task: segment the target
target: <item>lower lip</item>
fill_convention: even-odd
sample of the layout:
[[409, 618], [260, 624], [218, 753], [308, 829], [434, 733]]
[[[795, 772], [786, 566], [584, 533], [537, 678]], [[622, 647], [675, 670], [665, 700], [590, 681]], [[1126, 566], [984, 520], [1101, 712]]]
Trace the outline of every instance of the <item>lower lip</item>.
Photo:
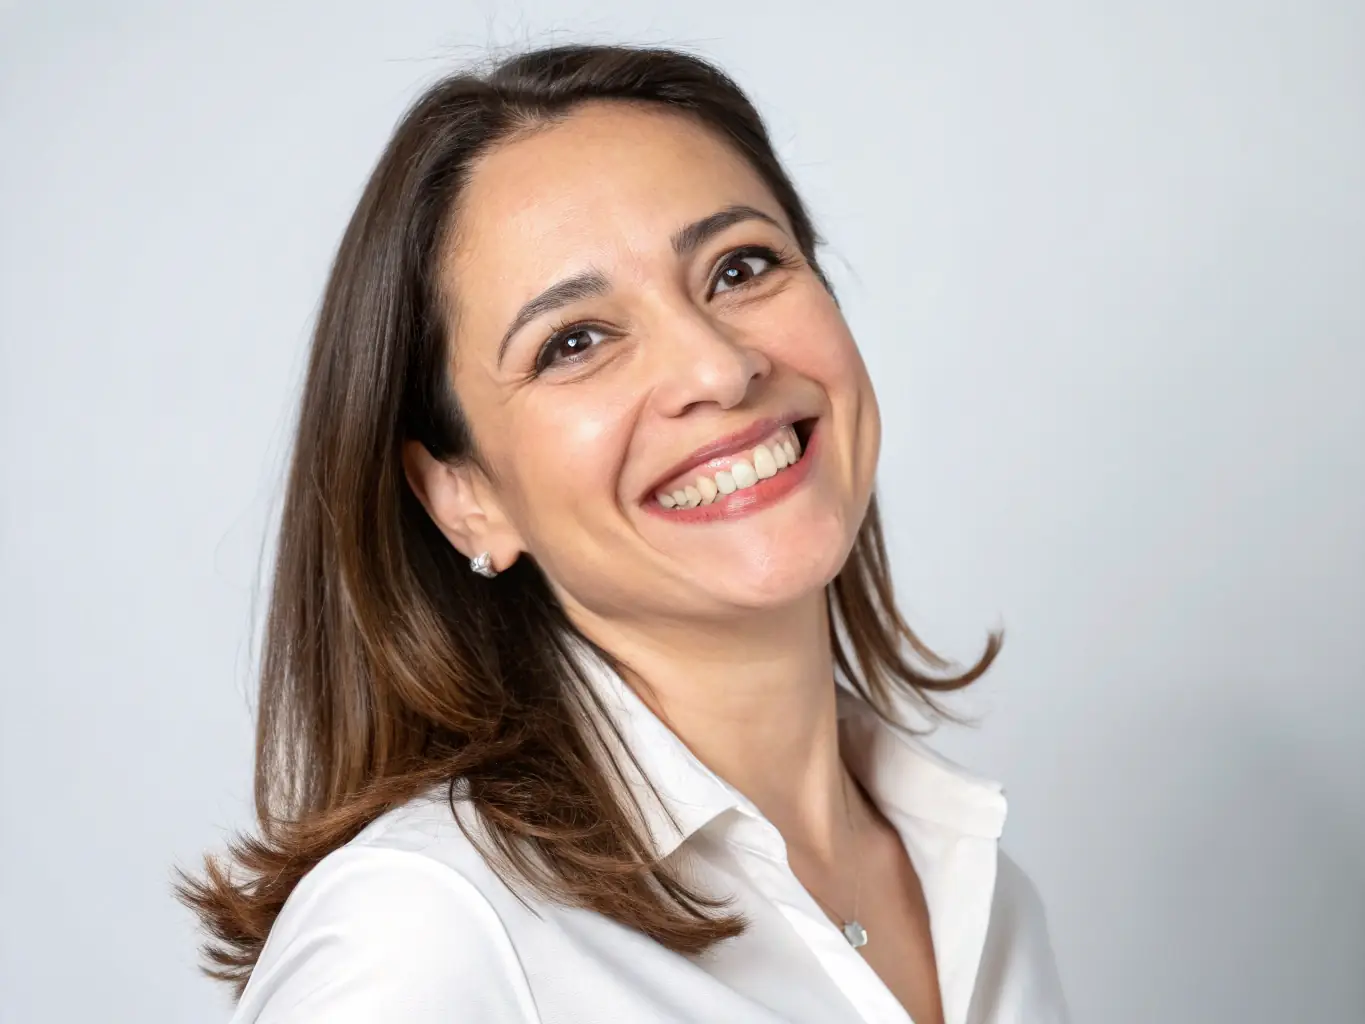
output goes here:
[[820, 425], [817, 421], [797, 463], [750, 487], [719, 498], [712, 503], [688, 509], [666, 509], [654, 499], [645, 504], [645, 510], [663, 519], [678, 523], [691, 524], [734, 519], [761, 511], [775, 504], [800, 485], [809, 475], [811, 465], [819, 447]]

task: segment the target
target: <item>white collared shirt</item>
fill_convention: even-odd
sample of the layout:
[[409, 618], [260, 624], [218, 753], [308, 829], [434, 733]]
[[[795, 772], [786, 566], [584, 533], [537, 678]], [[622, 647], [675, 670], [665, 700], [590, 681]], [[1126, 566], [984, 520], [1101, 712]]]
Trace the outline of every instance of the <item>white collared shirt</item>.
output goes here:
[[[514, 894], [490, 868], [454, 820], [443, 788], [383, 815], [305, 875], [282, 908], [230, 1024], [647, 1024], [913, 1024], [910, 1015], [789, 870], [782, 836], [746, 797], [705, 767], [617, 675], [593, 657], [584, 666], [667, 808], [654, 801], [627, 758], [621, 761], [660, 851], [687, 858], [689, 883], [736, 898], [729, 908], [746, 916], [748, 929], [697, 957], [683, 956], [599, 914]], [[1040, 900], [1028, 877], [997, 847], [1007, 808], [1000, 785], [974, 778], [914, 738], [888, 726], [854, 692], [839, 686], [841, 749], [850, 768], [901, 836], [920, 878], [928, 907], [946, 1024], [1061, 1024], [1067, 1017]], [[466, 804], [456, 803], [463, 822], [477, 834], [482, 826]]]

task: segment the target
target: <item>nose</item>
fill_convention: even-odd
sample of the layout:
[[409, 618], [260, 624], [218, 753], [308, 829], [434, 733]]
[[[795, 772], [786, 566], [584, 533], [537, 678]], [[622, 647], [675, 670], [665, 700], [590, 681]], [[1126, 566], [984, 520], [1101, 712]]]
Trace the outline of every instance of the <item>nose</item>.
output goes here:
[[655, 412], [667, 417], [680, 417], [695, 407], [711, 404], [723, 409], [730, 409], [742, 403], [755, 383], [771, 375], [772, 363], [763, 352], [749, 343], [733, 326], [722, 323], [694, 306], [672, 309], [658, 321], [653, 332], [652, 359], [657, 376], [652, 395]]

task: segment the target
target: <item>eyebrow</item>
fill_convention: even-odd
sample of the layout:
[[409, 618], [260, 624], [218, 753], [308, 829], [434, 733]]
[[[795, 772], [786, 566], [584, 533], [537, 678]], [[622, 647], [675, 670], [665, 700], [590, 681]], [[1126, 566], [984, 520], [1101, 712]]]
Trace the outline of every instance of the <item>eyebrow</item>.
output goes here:
[[605, 276], [597, 269], [589, 269], [554, 284], [524, 304], [510, 323], [499, 345], [497, 361], [500, 366], [506, 349], [514, 335], [529, 322], [546, 313], [584, 298], [605, 294], [609, 289], [609, 284]]
[[678, 256], [687, 256], [710, 238], [733, 225], [748, 220], [761, 220], [781, 229], [782, 225], [773, 217], [755, 208], [744, 205], [732, 205], [688, 225], [675, 232], [671, 238], [672, 248]]
[[[548, 312], [582, 299], [606, 294], [611, 288], [608, 280], [598, 269], [591, 268], [556, 283], [526, 302], [512, 319], [499, 345], [497, 359], [499, 366], [512, 337], [530, 322]], [[670, 240], [673, 251], [680, 257], [688, 256], [713, 236], [736, 224], [749, 220], [761, 220], [782, 230], [782, 225], [770, 215], [748, 205], [732, 205], [684, 226], [673, 233]]]

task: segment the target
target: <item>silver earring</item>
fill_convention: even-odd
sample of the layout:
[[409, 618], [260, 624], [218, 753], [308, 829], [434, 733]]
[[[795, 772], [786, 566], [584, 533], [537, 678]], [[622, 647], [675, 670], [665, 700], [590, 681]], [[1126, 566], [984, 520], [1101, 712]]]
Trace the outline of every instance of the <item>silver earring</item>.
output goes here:
[[487, 578], [492, 578], [498, 575], [498, 571], [492, 567], [492, 560], [490, 551], [484, 551], [470, 560], [470, 568], [475, 572]]

